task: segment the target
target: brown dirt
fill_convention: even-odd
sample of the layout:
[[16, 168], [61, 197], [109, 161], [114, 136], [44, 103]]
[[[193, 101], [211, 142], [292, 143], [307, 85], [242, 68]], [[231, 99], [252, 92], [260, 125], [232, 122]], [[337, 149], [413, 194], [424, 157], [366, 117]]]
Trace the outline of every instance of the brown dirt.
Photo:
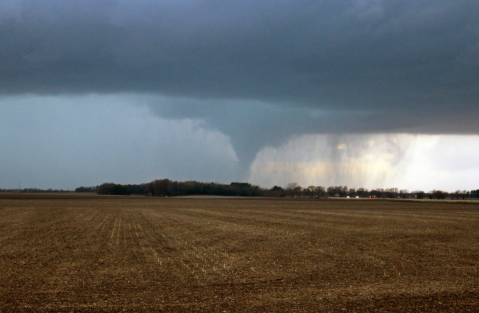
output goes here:
[[468, 204], [392, 201], [341, 201], [229, 198], [172, 198], [73, 196], [56, 197], [0, 196], [0, 312], [78, 312], [145, 312], [429, 312], [479, 312], [479, 205]]

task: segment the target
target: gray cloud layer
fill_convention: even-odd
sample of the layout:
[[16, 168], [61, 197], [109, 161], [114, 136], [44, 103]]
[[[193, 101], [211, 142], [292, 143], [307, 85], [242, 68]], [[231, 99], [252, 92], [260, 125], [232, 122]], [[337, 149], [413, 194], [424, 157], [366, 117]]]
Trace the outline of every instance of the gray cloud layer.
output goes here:
[[1, 60], [0, 89], [2, 93], [36, 92], [41, 93], [96, 92], [158, 92], [166, 95], [213, 99], [252, 99], [275, 103], [291, 104], [340, 110], [417, 110], [420, 115], [435, 110], [451, 112], [458, 110], [472, 110], [477, 113], [479, 77], [479, 3], [475, 1], [392, 1], [370, 0], [344, 1], [179, 1], [139, 1], [89, 0], [77, 2], [44, 0], [18, 1], [2, 3], [0, 19]]

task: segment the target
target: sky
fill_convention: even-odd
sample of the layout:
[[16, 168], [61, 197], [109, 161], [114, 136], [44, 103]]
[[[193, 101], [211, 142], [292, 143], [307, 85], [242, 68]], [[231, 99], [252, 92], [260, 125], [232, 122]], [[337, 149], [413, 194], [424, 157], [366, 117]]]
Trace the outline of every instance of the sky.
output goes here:
[[266, 188], [296, 182], [302, 185], [345, 185], [358, 188], [444, 189], [449, 191], [479, 188], [479, 48], [479, 1], [380, 0], [320, 1], [216, 1], [90, 0], [76, 1], [42, 0], [1, 0], [0, 5], [0, 170], [0, 188], [54, 188], [71, 189], [108, 182], [140, 183], [162, 178], [219, 182], [246, 181]]

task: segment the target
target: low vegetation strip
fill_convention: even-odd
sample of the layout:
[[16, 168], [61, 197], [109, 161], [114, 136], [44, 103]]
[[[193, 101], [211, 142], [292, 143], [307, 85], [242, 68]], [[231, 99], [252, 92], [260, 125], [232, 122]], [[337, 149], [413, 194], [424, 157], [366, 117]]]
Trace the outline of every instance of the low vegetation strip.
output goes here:
[[333, 311], [446, 312], [475, 312], [479, 310], [479, 205], [436, 202], [309, 200], [250, 198], [167, 198], [145, 197], [92, 197], [0, 198], [0, 312], [28, 311], [169, 312], [296, 312]]

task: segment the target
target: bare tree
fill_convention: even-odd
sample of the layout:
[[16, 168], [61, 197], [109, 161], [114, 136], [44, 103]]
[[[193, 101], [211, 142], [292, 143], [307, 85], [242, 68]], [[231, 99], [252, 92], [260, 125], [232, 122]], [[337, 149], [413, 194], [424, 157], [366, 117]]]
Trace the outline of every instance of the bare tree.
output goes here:
[[288, 196], [293, 197], [295, 197], [301, 190], [301, 186], [295, 182], [288, 184], [285, 189]]
[[371, 190], [371, 195], [377, 198], [379, 198], [383, 197], [384, 192], [385, 192], [383, 188], [379, 188]]
[[412, 191], [412, 195], [413, 194], [415, 198], [419, 199], [423, 199], [426, 195], [424, 191], [420, 190], [415, 190], [417, 191]]
[[349, 196], [351, 197], [355, 197], [356, 195], [356, 189], [354, 188], [350, 188], [348, 192]]
[[327, 195], [325, 187], [321, 186], [317, 186], [316, 185], [315, 190], [316, 197], [323, 198], [327, 197]]
[[468, 192], [465, 190], [456, 190], [455, 192], [450, 194], [451, 198], [453, 198], [465, 200], [467, 196]]
[[329, 197], [333, 197], [335, 194], [335, 187], [329, 186], [327, 189], [327, 194]]
[[387, 197], [390, 198], [397, 198], [398, 192], [398, 188], [387, 188], [385, 191]]
[[285, 191], [280, 187], [275, 185], [275, 186], [271, 188], [271, 189], [266, 192], [266, 195], [270, 197], [281, 197], [285, 196]]
[[440, 190], [434, 190], [430, 192], [430, 198], [433, 199], [438, 199], [442, 200], [446, 198], [449, 194], [448, 192]]
[[359, 188], [358, 187], [357, 193], [359, 197], [364, 198], [369, 196], [369, 192], [368, 189], [363, 188], [363, 187]]

